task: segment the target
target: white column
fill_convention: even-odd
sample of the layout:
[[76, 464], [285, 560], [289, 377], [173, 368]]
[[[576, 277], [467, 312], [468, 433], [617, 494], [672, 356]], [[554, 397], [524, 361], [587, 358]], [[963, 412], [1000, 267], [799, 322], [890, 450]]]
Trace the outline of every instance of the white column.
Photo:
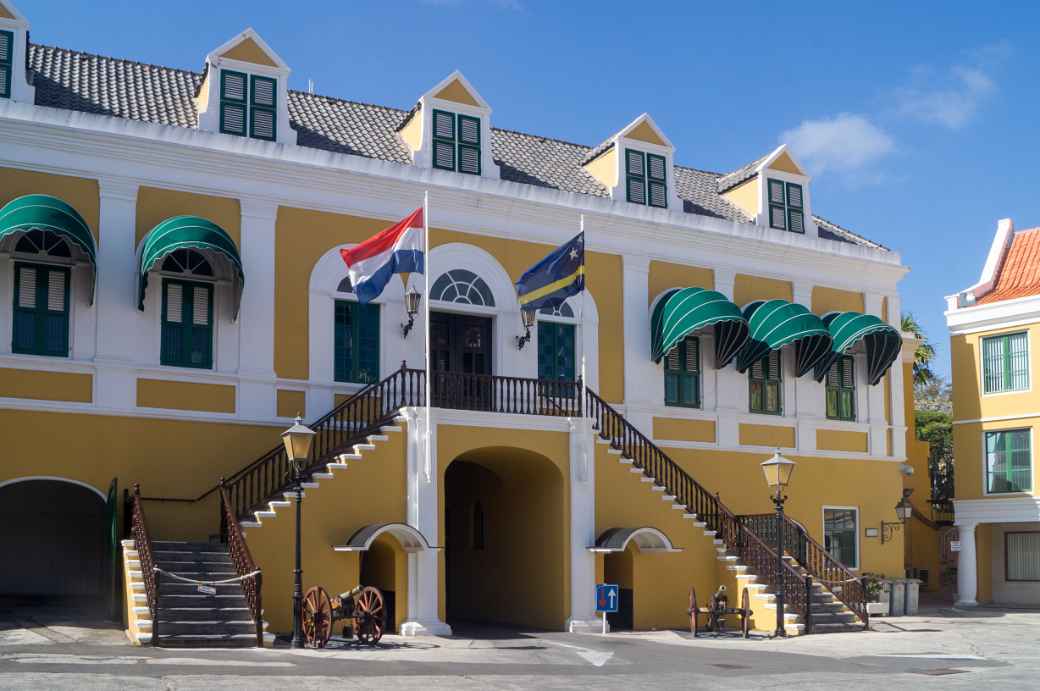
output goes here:
[[241, 201], [241, 229], [240, 252], [245, 280], [238, 318], [239, 413], [242, 417], [268, 419], [276, 416], [276, 388], [274, 366], [275, 236], [277, 204], [271, 200], [244, 197]]
[[98, 370], [95, 385], [95, 403], [100, 407], [130, 410], [136, 407], [136, 384], [134, 371], [136, 350], [141, 346], [136, 336], [142, 316], [137, 308], [138, 294], [138, 273], [135, 234], [137, 183], [123, 178], [101, 178], [100, 183], [100, 239], [97, 256], [97, 278], [95, 298], [97, 348], [95, 358]]
[[595, 544], [595, 506], [594, 455], [595, 449], [591, 421], [587, 419], [570, 419], [570, 455], [569, 459], [571, 500], [570, 527], [571, 559], [571, 611], [567, 621], [567, 630], [571, 632], [586, 632], [598, 629], [595, 611], [595, 555], [586, 548]]
[[[902, 358], [897, 358], [889, 370], [891, 403], [892, 444], [891, 455], [895, 458], [906, 458], [906, 426], [904, 400], [904, 385], [913, 385], [904, 382], [904, 372]], [[883, 384], [879, 383], [879, 387], [883, 388]]]
[[[747, 410], [747, 403], [748, 388], [746, 376], [736, 370], [735, 364], [732, 363], [720, 370], [710, 369], [705, 371], [714, 371], [716, 379], [715, 390], [716, 410], [718, 415], [716, 435], [717, 443], [722, 447], [736, 447], [739, 441], [739, 425], [736, 417]], [[715, 289], [732, 301], [734, 297], [734, 291], [736, 271], [729, 269], [715, 269]]]
[[958, 556], [958, 582], [956, 606], [968, 607], [977, 606], [977, 563], [975, 533], [977, 522], [958, 522], [960, 549]]
[[[407, 455], [406, 518], [408, 524], [419, 530], [433, 547], [440, 547], [437, 458], [436, 453], [436, 424], [434, 424], [430, 441], [426, 439], [426, 410], [422, 408], [409, 408], [404, 411], [408, 427]], [[407, 636], [432, 635], [451, 635], [451, 627], [439, 619], [439, 551], [431, 550], [408, 554], [409, 583], [407, 616], [401, 627], [401, 634]], [[425, 443], [431, 443], [430, 467], [426, 466]]]
[[[860, 367], [857, 359], [858, 379], [857, 384], [866, 387], [866, 395], [867, 404], [862, 419], [870, 424], [869, 439], [869, 453], [873, 456], [883, 456], [887, 454], [887, 434], [888, 424], [885, 418], [884, 409], [884, 386], [883, 381], [873, 386], [869, 386], [866, 381], [865, 359], [864, 366]], [[867, 313], [882, 318], [882, 305], [883, 295], [875, 293], [865, 293], [865, 309]]]
[[[786, 381], [784, 385], [785, 398], [783, 407], [785, 418], [796, 418], [796, 426], [797, 432], [796, 445], [799, 451], [816, 451], [816, 430], [826, 417], [824, 385], [815, 380], [811, 371], [799, 377], [795, 377], [795, 348], [790, 348], [784, 356], [789, 364], [785, 374]], [[793, 285], [793, 301], [812, 311], [812, 283], [808, 281], [795, 281]]]
[[653, 392], [663, 391], [662, 386], [654, 384], [660, 382], [660, 375], [651, 358], [650, 316], [648, 291], [649, 260], [646, 256], [625, 254], [623, 258], [623, 273], [624, 369], [624, 401], [626, 418], [642, 432], [649, 436], [652, 432], [651, 408], [654, 403]]

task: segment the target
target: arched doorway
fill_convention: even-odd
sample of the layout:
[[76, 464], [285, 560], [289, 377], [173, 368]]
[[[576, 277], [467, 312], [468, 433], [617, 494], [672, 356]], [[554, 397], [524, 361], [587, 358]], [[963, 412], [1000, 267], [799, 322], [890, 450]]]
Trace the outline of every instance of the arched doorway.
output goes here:
[[518, 448], [496, 447], [467, 452], [454, 460], [446, 469], [444, 481], [446, 604], [446, 619], [455, 628], [471, 623], [560, 630], [566, 621], [566, 558], [568, 523], [565, 511], [563, 476], [549, 458]]
[[76, 604], [95, 603], [101, 612], [108, 601], [107, 580], [111, 561], [107, 554], [109, 519], [105, 500], [94, 488], [62, 479], [25, 479], [0, 486], [0, 550], [9, 560], [8, 568], [0, 569], [0, 595]]

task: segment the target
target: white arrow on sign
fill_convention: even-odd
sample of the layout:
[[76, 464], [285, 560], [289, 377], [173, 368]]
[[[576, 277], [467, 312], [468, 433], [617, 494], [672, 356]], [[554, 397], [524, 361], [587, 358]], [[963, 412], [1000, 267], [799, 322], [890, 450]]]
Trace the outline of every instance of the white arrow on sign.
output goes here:
[[617, 594], [614, 589], [609, 589], [608, 592], [609, 605], [611, 609], [615, 608], [614, 600], [616, 599]]

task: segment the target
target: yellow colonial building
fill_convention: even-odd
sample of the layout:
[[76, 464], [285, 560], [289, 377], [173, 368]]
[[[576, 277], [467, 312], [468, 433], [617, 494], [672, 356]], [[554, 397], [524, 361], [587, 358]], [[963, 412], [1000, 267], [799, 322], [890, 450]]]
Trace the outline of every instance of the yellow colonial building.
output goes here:
[[1040, 600], [1040, 513], [1032, 449], [1040, 418], [1040, 396], [1033, 391], [1033, 343], [1040, 333], [1040, 229], [1016, 230], [1010, 219], [1000, 220], [978, 283], [948, 298], [946, 316], [951, 339], [956, 480], [955, 518], [959, 529], [958, 602], [964, 605], [987, 603], [1036, 605]]
[[[29, 42], [28, 21], [6, 0], [0, 0], [0, 421], [7, 444], [0, 471], [0, 544], [19, 557], [0, 573], [0, 593], [104, 599], [117, 587], [133, 640], [232, 642], [290, 630], [295, 497], [279, 435], [299, 413], [317, 433], [302, 497], [304, 584], [339, 593], [361, 584], [377, 586], [387, 595], [388, 627], [407, 634], [446, 633], [470, 621], [572, 631], [597, 626], [593, 587], [601, 580], [620, 584], [622, 607], [613, 627], [687, 627], [691, 586], [701, 599], [726, 584], [736, 601], [747, 587], [757, 628], [773, 629], [778, 589], [783, 589], [789, 632], [861, 626], [867, 615], [860, 573], [904, 576], [903, 535], [880, 527], [894, 521], [907, 467], [907, 378], [898, 284], [907, 271], [898, 254], [817, 215], [810, 177], [783, 145], [729, 174], [686, 167], [666, 134], [644, 113], [592, 147], [494, 127], [492, 105], [457, 71], [401, 109], [288, 89], [290, 67], [249, 28], [203, 57], [197, 73]], [[358, 304], [339, 254], [419, 207], [429, 193], [432, 377], [425, 372], [423, 309], [406, 332], [405, 286], [396, 278], [373, 304]], [[528, 267], [575, 234], [585, 218], [587, 291], [549, 313], [538, 313], [527, 335], [513, 284]], [[759, 464], [778, 449], [797, 464], [787, 503], [785, 566], [777, 572], [772, 504]], [[193, 582], [239, 578], [207, 594]]]

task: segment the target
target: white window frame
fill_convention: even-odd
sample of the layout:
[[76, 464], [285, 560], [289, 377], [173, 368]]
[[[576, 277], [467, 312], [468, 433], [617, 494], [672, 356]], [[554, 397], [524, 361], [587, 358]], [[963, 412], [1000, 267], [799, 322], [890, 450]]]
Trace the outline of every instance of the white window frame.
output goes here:
[[856, 566], [844, 565], [851, 571], [859, 572], [861, 564], [861, 544], [860, 527], [861, 521], [860, 508], [857, 506], [823, 505], [821, 508], [821, 535], [822, 539], [821, 544], [826, 548], [826, 511], [831, 510], [850, 510], [854, 512], [855, 516], [855, 544]]
[[[978, 340], [978, 371], [979, 375], [978, 386], [982, 398], [988, 398], [1031, 393], [1034, 379], [1031, 334], [1028, 328], [1022, 329], [1013, 329], [1005, 332], [980, 334]], [[1028, 386], [1024, 389], [986, 393], [985, 386], [985, 375], [983, 349], [983, 341], [987, 338], [1016, 335], [1025, 332], [1026, 338], [1027, 372]]]

